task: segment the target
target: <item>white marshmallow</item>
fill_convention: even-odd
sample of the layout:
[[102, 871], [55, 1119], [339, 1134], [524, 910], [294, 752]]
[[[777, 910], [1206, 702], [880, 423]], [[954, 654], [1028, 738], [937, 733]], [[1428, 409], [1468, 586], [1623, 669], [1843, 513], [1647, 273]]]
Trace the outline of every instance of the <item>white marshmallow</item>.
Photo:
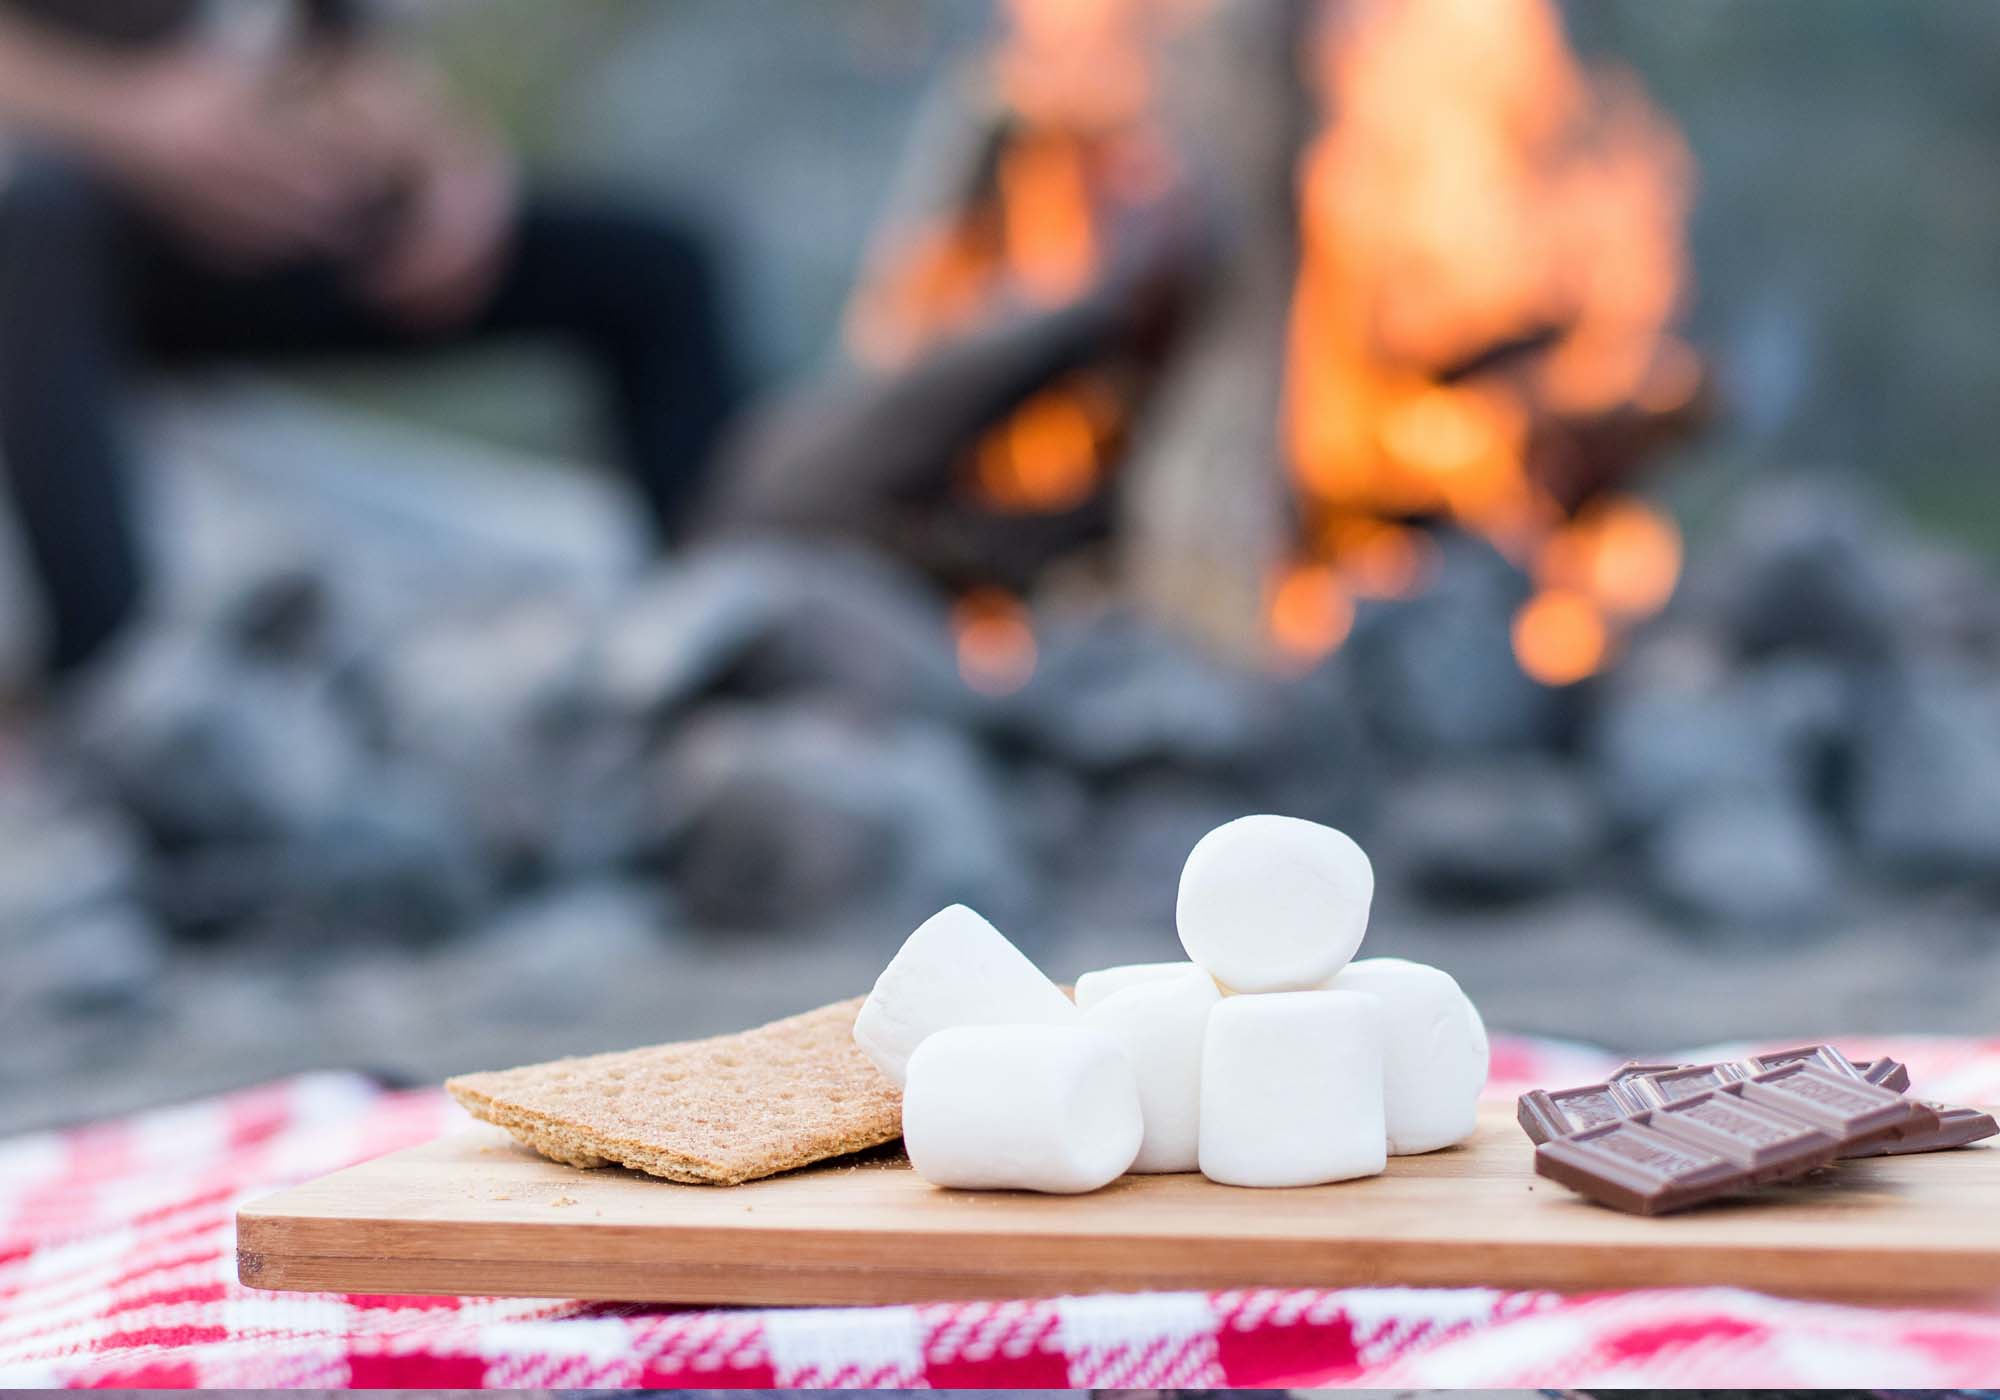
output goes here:
[[1103, 1032], [1081, 1026], [1009, 1025], [956, 1027], [926, 1037], [911, 1058], [903, 1102], [903, 1141], [916, 1173], [936, 1185], [968, 1189], [1018, 1189], [1067, 1194], [1093, 1191], [1115, 1179], [1131, 1165], [1143, 1137], [1143, 1118], [1135, 1076], [1116, 1042]]
[[1150, 978], [1112, 994], [1084, 1011], [1084, 1025], [1104, 1032], [1119, 1044], [1135, 1074], [1144, 1120], [1144, 1139], [1130, 1170], [1139, 1173], [1193, 1172], [1198, 1169], [1199, 1112], [1204, 1038], [1208, 1014], [1222, 997], [1212, 978], [1193, 964], [1176, 964], [1168, 975]]
[[1489, 1046], [1484, 1024], [1475, 1006], [1448, 973], [1427, 965], [1394, 958], [1373, 958], [1353, 962], [1328, 983], [1333, 990], [1360, 992], [1375, 996], [1383, 1005], [1386, 1124], [1388, 1148], [1393, 1156], [1434, 1151], [1468, 1139], [1475, 1129], [1477, 1102], [1489, 1070]]
[[987, 921], [964, 905], [951, 905], [918, 926], [881, 974], [858, 1014], [854, 1029], [854, 1040], [883, 1073], [902, 1086], [912, 1054], [928, 1035], [952, 1026], [1012, 1024], [1077, 1025], [1081, 1015], [1068, 997]]
[[1186, 970], [1195, 970], [1195, 964], [1185, 961], [1122, 965], [1085, 973], [1078, 977], [1075, 984], [1075, 1001], [1080, 1010], [1086, 1012], [1109, 997], [1128, 988], [1175, 976]]
[[1210, 1012], [1205, 1042], [1200, 1106], [1199, 1165], [1203, 1174], [1222, 1184], [1257, 1187], [1303, 1186], [1378, 1174], [1386, 1167], [1381, 1005], [1374, 997], [1356, 992], [1321, 990], [1227, 997]]
[[1365, 932], [1374, 886], [1372, 867], [1362, 848], [1337, 829], [1295, 818], [1254, 814], [1210, 830], [1194, 847], [1183, 869], [1178, 892], [1177, 922], [1180, 938], [1190, 957], [1233, 993], [1313, 989], [1332, 977], [1353, 956]]

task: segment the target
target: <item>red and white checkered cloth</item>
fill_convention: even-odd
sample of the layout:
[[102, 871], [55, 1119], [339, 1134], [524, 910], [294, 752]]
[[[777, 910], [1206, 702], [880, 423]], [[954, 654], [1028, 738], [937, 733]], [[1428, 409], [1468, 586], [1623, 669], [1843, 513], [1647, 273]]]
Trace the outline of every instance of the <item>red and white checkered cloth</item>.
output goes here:
[[[1588, 1296], [1445, 1289], [1265, 1290], [1108, 1296], [862, 1309], [702, 1311], [558, 1301], [279, 1294], [237, 1284], [233, 1212], [248, 1197], [434, 1136], [460, 1119], [438, 1092], [386, 1092], [355, 1076], [312, 1075], [116, 1123], [0, 1141], [0, 1385], [272, 1387], [1257, 1387], [1315, 1384], [1382, 1386], [1959, 1387], [2000, 1379], [2000, 1300], [1992, 1310], [1887, 1310], [1791, 1301], [1725, 1288], [1655, 1290]], [[1930, 1095], [1965, 1102], [2000, 1102], [2000, 1041], [1843, 1041], [1856, 1057], [1896, 1054]], [[1508, 1098], [1530, 1085], [1588, 1081], [1608, 1067], [1608, 1057], [1577, 1046], [1499, 1037], [1491, 1093]]]

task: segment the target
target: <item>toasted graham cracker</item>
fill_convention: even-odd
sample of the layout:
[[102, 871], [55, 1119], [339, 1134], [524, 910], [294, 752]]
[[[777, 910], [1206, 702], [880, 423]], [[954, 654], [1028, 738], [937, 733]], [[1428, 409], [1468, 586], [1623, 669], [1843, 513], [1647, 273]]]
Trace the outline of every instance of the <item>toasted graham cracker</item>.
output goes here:
[[851, 1032], [862, 1000], [858, 997], [736, 1034], [455, 1077], [444, 1086], [472, 1115], [505, 1128], [542, 1155], [578, 1167], [621, 1165], [684, 1184], [736, 1184], [893, 1141], [901, 1132], [901, 1093], [855, 1046]]

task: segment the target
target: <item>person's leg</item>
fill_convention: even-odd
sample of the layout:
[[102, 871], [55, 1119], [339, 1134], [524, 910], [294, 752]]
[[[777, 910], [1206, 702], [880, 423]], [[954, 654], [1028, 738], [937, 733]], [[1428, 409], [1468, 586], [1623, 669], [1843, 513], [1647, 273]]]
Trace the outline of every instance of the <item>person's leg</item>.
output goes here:
[[117, 215], [105, 192], [82, 170], [47, 157], [23, 161], [0, 187], [0, 459], [34, 570], [44, 589], [49, 669], [59, 675], [83, 663], [107, 641], [136, 606], [143, 577], [128, 495], [128, 464], [122, 417], [124, 326], [119, 305]]
[[690, 234], [656, 214], [583, 199], [543, 197], [528, 202], [501, 286], [471, 332], [528, 332], [563, 336], [591, 356], [605, 373], [613, 398], [619, 449], [663, 539], [673, 540], [687, 527], [715, 439], [737, 406], [740, 384], [718, 306], [716, 277], [704, 249]]
[[463, 325], [423, 332], [406, 329], [354, 292], [352, 280], [337, 267], [308, 265], [239, 278], [208, 271], [163, 245], [153, 247], [140, 277], [139, 327], [148, 351], [164, 360], [338, 352], [384, 353], [443, 348], [494, 335], [548, 336], [569, 342], [588, 356], [608, 381], [615, 418], [615, 448], [639, 489], [662, 538], [673, 539], [685, 527], [713, 441], [736, 405], [738, 384], [716, 305], [714, 276], [698, 243], [671, 223], [653, 214], [578, 198], [530, 197], [523, 210], [489, 303]]

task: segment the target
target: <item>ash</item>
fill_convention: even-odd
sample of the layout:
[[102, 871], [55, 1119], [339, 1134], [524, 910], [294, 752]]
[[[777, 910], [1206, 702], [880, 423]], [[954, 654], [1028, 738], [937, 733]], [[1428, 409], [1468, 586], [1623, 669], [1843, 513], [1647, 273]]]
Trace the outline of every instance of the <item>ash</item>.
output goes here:
[[1989, 1031], [2000, 1008], [2000, 594], [1983, 568], [1908, 532], [1856, 487], [1810, 476], [1759, 485], [1695, 541], [1681, 594], [1602, 677], [1561, 691], [1535, 686], [1512, 663], [1506, 625], [1526, 582], [1483, 544], [1447, 536], [1427, 592], [1364, 609], [1346, 646], [1311, 674], [1283, 676], [1220, 661], [1110, 605], [1042, 608], [1033, 677], [1012, 695], [971, 690], [954, 665], [947, 599], [885, 559], [778, 540], [715, 545], [647, 567], [593, 480], [524, 470], [496, 502], [490, 477], [320, 475], [186, 453], [164, 477], [160, 545], [174, 583], [169, 606], [82, 684], [0, 718], [0, 1131], [89, 1117], [321, 1066], [361, 1066], [398, 1081], [728, 1030], [861, 991], [915, 922], [952, 899], [984, 910], [1055, 975], [1171, 955], [1179, 862], [1202, 831], [1249, 810], [1292, 813], [1351, 829], [1376, 858], [1380, 885], [1367, 951], [1435, 961], [1456, 973], [1495, 1025], [1653, 1051], [1725, 1037], [1886, 1030]]

